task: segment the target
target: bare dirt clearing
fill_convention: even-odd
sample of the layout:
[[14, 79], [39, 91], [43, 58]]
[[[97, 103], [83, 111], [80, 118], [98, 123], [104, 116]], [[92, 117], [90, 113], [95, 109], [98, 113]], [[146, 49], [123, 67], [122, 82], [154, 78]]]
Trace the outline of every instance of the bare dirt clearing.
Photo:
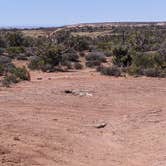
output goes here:
[[[3, 166], [95, 166], [166, 166], [166, 79], [148, 78], [117, 78], [101, 76], [97, 73], [84, 70], [79, 72], [75, 72], [51, 74], [46, 73], [32, 72], [32, 82], [24, 82], [8, 89], [0, 88], [0, 165]], [[64, 90], [75, 90], [86, 91], [92, 95], [79, 96], [79, 95], [66, 94]], [[98, 129], [94, 126], [105, 123], [108, 124], [102, 128]]]

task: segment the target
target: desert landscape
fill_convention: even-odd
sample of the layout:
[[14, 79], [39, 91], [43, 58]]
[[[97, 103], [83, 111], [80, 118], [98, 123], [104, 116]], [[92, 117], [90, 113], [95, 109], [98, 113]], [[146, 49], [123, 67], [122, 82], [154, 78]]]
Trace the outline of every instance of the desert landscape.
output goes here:
[[1, 29], [0, 32], [0, 166], [166, 166], [166, 160], [166, 57], [166, 44], [165, 40], [166, 34], [166, 27], [165, 22], [159, 23], [112, 23], [82, 24], [53, 28], [15, 29]]
[[[147, 77], [136, 78], [110, 78], [99, 74], [91, 70], [84, 70], [80, 72], [58, 73], [51, 73], [33, 72], [31, 82], [23, 82], [9, 88], [0, 88], [0, 95], [0, 165], [5, 166], [62, 166], [86, 166], [90, 165], [101, 166], [107, 165], [108, 166], [162, 166], [166, 165], [166, 155], [165, 151], [166, 147], [166, 116], [165, 112], [166, 104], [166, 79], [146, 78]], [[64, 90], [70, 90], [85, 91], [92, 95], [66, 94]], [[108, 124], [103, 128], [96, 128], [103, 123]]]

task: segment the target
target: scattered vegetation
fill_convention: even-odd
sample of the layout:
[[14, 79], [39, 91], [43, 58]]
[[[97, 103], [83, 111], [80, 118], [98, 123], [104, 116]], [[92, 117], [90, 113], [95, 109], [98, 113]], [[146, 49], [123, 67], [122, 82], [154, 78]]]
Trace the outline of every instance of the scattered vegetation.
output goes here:
[[30, 80], [29, 74], [26, 68], [17, 68], [12, 63], [13, 59], [29, 61], [28, 67], [32, 70], [41, 70], [45, 72], [66, 71], [75, 69], [79, 70], [84, 68], [84, 66], [95, 68], [104, 75], [117, 76], [122, 76], [121, 72], [139, 76], [144, 75], [150, 77], [166, 77], [166, 26], [159, 26], [154, 24], [150, 24], [146, 26], [89, 26], [64, 28], [54, 32], [50, 30], [45, 33], [48, 35], [30, 35], [26, 35], [20, 30], [13, 29], [11, 30], [0, 30], [0, 76], [4, 78], [4, 84], [11, 83], [16, 83], [22, 80]]
[[119, 67], [115, 66], [105, 67], [107, 66], [99, 66], [97, 69], [97, 71], [101, 72], [104, 76], [105, 75], [119, 77], [121, 76], [121, 71]]
[[93, 67], [100, 66], [102, 63], [106, 63], [107, 62], [106, 57], [103, 52], [90, 52], [86, 57], [87, 63], [86, 61], [86, 66], [89, 67]]
[[2, 85], [8, 87], [12, 84], [15, 83], [17, 83], [24, 80], [29, 81], [30, 81], [30, 75], [28, 71], [25, 67], [22, 68], [16, 67], [13, 65], [7, 72], [2, 80]]
[[120, 67], [127, 67], [131, 65], [132, 63], [132, 58], [128, 50], [128, 48], [118, 47], [120, 48], [114, 48], [113, 51], [113, 64]]
[[84, 67], [81, 63], [77, 62], [79, 63], [75, 63], [75, 67], [74, 68], [78, 70], [80, 70], [84, 68]]

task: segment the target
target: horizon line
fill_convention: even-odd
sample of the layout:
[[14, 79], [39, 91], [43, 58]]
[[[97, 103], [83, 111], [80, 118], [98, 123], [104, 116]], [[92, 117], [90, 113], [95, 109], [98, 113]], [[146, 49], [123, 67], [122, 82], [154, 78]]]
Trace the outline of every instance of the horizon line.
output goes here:
[[55, 28], [69, 26], [79, 25], [94, 24], [153, 24], [162, 23], [166, 23], [166, 21], [106, 21], [102, 22], [83, 22], [70, 24], [56, 25], [57, 24], [53, 25], [52, 24], [48, 25], [41, 25], [43, 24], [35, 25], [3, 25], [1, 26], [0, 24], [0, 29], [18, 29], [16, 28], [21, 29], [29, 29], [33, 28], [31, 29], [35, 28], [33, 29], [38, 28]]

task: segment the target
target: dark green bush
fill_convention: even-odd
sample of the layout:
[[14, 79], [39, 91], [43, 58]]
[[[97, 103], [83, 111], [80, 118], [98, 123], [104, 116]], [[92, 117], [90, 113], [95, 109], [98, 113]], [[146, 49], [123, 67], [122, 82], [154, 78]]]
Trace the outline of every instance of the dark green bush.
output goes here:
[[25, 80], [30, 81], [30, 77], [29, 73], [25, 67], [22, 68], [18, 67], [14, 69], [10, 72], [21, 80]]
[[86, 57], [87, 63], [86, 61], [86, 66], [89, 67], [93, 67], [100, 66], [102, 63], [106, 63], [107, 61], [107, 60], [103, 52], [91, 52], [93, 53], [89, 53]]
[[28, 36], [24, 36], [24, 39], [22, 45], [25, 47], [33, 47], [35, 44], [35, 40], [37, 40], [33, 38]]
[[55, 71], [54, 66], [50, 65], [52, 64], [47, 63], [43, 65], [40, 65], [40, 69], [44, 72], [54, 72]]
[[4, 72], [4, 67], [1, 63], [0, 65], [0, 76], [2, 76]]
[[71, 48], [75, 49], [77, 51], [81, 52], [85, 50], [89, 50], [90, 46], [89, 48], [90, 43], [89, 42], [89, 38], [85, 37], [76, 36], [73, 36], [69, 37], [69, 39], [65, 42], [65, 46], [66, 45]]
[[100, 61], [96, 60], [94, 61], [90, 61], [86, 62], [86, 66], [92, 68], [96, 67], [101, 65], [103, 63]]
[[160, 71], [160, 70], [153, 68], [147, 68], [149, 69], [144, 69], [143, 71], [143, 75], [147, 76], [148, 77], [160, 77], [161, 72]]
[[132, 58], [129, 53], [127, 48], [121, 47], [117, 48], [114, 48], [113, 53], [113, 61], [114, 65], [116, 65], [120, 67], [127, 67], [131, 65], [132, 63]]
[[13, 78], [10, 76], [5, 76], [3, 80], [2, 81], [2, 86], [6, 87], [10, 87], [11, 83], [15, 82], [15, 78]]
[[40, 70], [45, 64], [44, 59], [40, 58], [42, 57], [36, 56], [32, 56], [34, 57], [30, 57], [29, 60], [30, 61], [28, 65], [28, 67], [32, 70]]
[[5, 49], [1, 47], [0, 48], [0, 55], [4, 53], [5, 51]]
[[137, 75], [135, 76], [143, 75], [143, 72], [141, 68], [142, 67], [138, 67], [134, 65], [132, 65], [132, 66], [128, 68], [127, 72], [131, 75]]
[[8, 86], [13, 83], [17, 83], [21, 81], [20, 80], [16, 75], [12, 74], [5, 76], [2, 82], [4, 86]]
[[132, 64], [139, 67], [144, 68], [151, 68], [155, 66], [155, 61], [153, 56], [151, 55], [150, 55], [143, 53], [137, 53], [134, 57], [133, 55], [133, 60]]
[[0, 39], [0, 48], [6, 48], [7, 46], [7, 41], [5, 37], [6, 36], [2, 36], [1, 34]]
[[112, 47], [112, 42], [99, 42], [97, 46], [99, 49], [106, 50], [110, 50]]
[[121, 76], [121, 71], [117, 66], [105, 67], [103, 66], [97, 69], [97, 71], [99, 71], [104, 75], [113, 76], [117, 77]]
[[43, 54], [42, 56], [41, 54], [41, 59], [42, 57], [46, 65], [47, 64], [51, 64], [52, 66], [56, 66], [60, 64], [62, 60], [61, 50], [60, 49], [55, 47], [53, 47], [46, 49], [46, 50]]
[[64, 50], [63, 50], [57, 46], [58, 47], [53, 46], [55, 47], [49, 47], [44, 49], [42, 52], [40, 50], [39, 56], [34, 56], [29, 58], [30, 62], [28, 66], [29, 68], [33, 70], [38, 69], [36, 70], [41, 69], [43, 71], [52, 72], [57, 71], [58, 66], [60, 69], [63, 65], [65, 68], [65, 65], [68, 69], [72, 69], [75, 68], [74, 63], [78, 63], [79, 62], [79, 58], [78, 53], [71, 49], [67, 50], [64, 54]]
[[9, 84], [16, 83], [17, 83], [23, 80], [31, 81], [30, 80], [30, 75], [26, 68], [25, 67], [21, 68], [16, 68], [16, 67], [14, 68], [9, 72], [8, 73], [4, 78], [2, 81], [2, 85], [8, 87], [11, 85]]
[[83, 69], [83, 65], [82, 64], [77, 62], [77, 63], [74, 64], [74, 68], [78, 70], [79, 70]]
[[10, 48], [11, 47], [17, 47], [22, 46], [22, 45], [24, 41], [24, 37], [22, 33], [17, 31], [12, 31], [14, 32], [9, 32], [6, 36], [7, 40], [8, 40]]
[[21, 54], [16, 55], [16, 59], [19, 60], [28, 60], [28, 58], [27, 54], [23, 53], [19, 53]]
[[62, 54], [62, 63], [68, 61], [74, 62], [78, 62], [79, 61], [79, 57], [77, 53], [78, 52], [71, 52], [73, 53], [68, 53]]
[[111, 50], [107, 50], [103, 53], [105, 53], [106, 57], [110, 57], [113, 56], [113, 52]]
[[89, 53], [86, 57], [86, 60], [89, 61], [99, 61], [104, 63], [107, 62], [105, 54], [102, 52], [93, 52]]
[[11, 73], [11, 71], [16, 67], [11, 63], [8, 63], [4, 64], [0, 64], [0, 75], [2, 76], [8, 74], [6, 73]]
[[129, 74], [134, 75], [140, 76], [143, 75], [149, 77], [166, 77], [166, 72], [165, 68], [163, 71], [163, 69], [155, 68], [148, 68], [144, 69], [146, 68], [136, 67], [136, 66], [134, 67], [130, 67], [128, 71]]
[[6, 64], [11, 63], [11, 58], [8, 58], [10, 57], [0, 55], [0, 64], [2, 65]]
[[66, 60], [67, 61], [62, 61], [62, 65], [67, 67], [69, 69], [74, 69], [73, 62]]
[[22, 53], [26, 52], [25, 51], [23, 47], [9, 47], [8, 49], [7, 47], [7, 52], [10, 54], [14, 54], [14, 55]]

